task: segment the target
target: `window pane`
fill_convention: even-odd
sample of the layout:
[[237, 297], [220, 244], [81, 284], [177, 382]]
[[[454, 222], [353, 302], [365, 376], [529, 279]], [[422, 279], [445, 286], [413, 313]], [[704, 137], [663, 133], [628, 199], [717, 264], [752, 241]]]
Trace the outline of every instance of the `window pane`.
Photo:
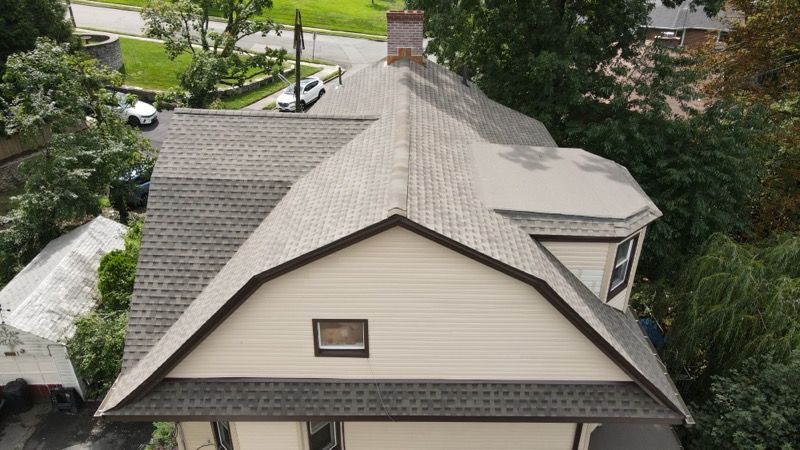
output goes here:
[[365, 349], [364, 328], [364, 322], [340, 321], [326, 321], [324, 322], [318, 322], [319, 348], [324, 349]]
[[625, 280], [627, 269], [627, 264], [622, 264], [622, 265], [615, 267], [612, 273], [611, 282], [611, 289], [615, 288], [622, 284]]
[[616, 255], [615, 260], [615, 266], [619, 265], [628, 259], [633, 242], [633, 240], [630, 240], [618, 246]]
[[309, 444], [310, 450], [330, 450], [336, 448], [337, 443], [336, 430], [336, 426], [334, 422], [326, 422], [322, 423], [316, 422], [311, 422], [310, 427]]
[[233, 450], [233, 446], [229, 422], [214, 422], [217, 437], [218, 445], [221, 450]]

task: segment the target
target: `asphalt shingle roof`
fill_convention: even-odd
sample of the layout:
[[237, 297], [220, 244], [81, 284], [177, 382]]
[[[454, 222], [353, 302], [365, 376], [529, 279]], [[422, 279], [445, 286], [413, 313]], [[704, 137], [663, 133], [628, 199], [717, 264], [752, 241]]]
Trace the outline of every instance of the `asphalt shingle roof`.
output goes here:
[[5, 323], [17, 329], [54, 342], [70, 337], [74, 331], [74, 320], [92, 309], [96, 302], [95, 292], [98, 278], [97, 272], [101, 258], [110, 251], [123, 248], [127, 226], [101, 216], [53, 240], [0, 291], [0, 303], [4, 310], [11, 310], [3, 313]]
[[364, 117], [313, 117], [261, 112], [238, 113], [233, 111], [221, 113], [211, 110], [182, 110], [175, 115], [152, 178], [147, 217], [138, 265], [124, 354], [124, 366], [128, 368], [141, 358], [175, 321], [286, 193], [294, 182], [354, 137], [374, 120]]
[[236, 379], [200, 380], [174, 379], [162, 382], [138, 402], [107, 413], [111, 417], [170, 420], [205, 420], [216, 417], [225, 417], [232, 420], [275, 418], [284, 420], [289, 417], [299, 420], [350, 419], [418, 420], [439, 418], [504, 419], [518, 421], [533, 421], [556, 417], [569, 421], [581, 421], [587, 418], [603, 422], [626, 421], [648, 421], [664, 423], [681, 423], [680, 415], [652, 399], [634, 383], [595, 384], [581, 383], [490, 382], [476, 381], [467, 382], [360, 380], [273, 380]]
[[717, 16], [709, 17], [702, 7], [696, 7], [692, 11], [691, 1], [685, 1], [677, 7], [673, 8], [665, 6], [660, 0], [653, 1], [654, 6], [649, 15], [649, 22], [648, 26], [652, 28], [676, 30], [689, 29], [722, 30], [727, 30], [730, 28], [726, 21], [728, 17], [733, 18], [738, 17], [738, 14], [731, 14], [723, 10]]
[[[363, 123], [356, 137], [342, 141], [338, 152], [330, 145], [331, 155], [299, 178], [235, 251], [230, 244], [230, 261], [218, 263], [223, 267], [204, 273], [203, 287], [190, 304], [169, 304], [179, 316], [154, 346], [155, 338], [148, 342], [150, 350], [119, 377], [100, 408], [102, 413], [144, 395], [143, 387], [165, 375], [164, 367], [233, 296], [250, 288], [254, 277], [398, 214], [421, 226], [512, 269], [544, 282], [582, 322], [634, 370], [634, 377], [646, 380], [671, 407], [687, 412], [656, 355], [652, 352], [633, 318], [601, 301], [523, 229], [483, 205], [476, 194], [470, 145], [480, 142], [504, 145], [555, 146], [555, 142], [541, 123], [492, 101], [473, 86], [465, 86], [458, 76], [431, 62], [424, 66], [400, 62], [388, 67], [382, 61], [349, 78], [343, 88], [333, 90], [315, 108], [314, 114], [376, 116], [380, 119]], [[154, 239], [167, 247], [176, 241], [175, 219], [161, 221], [159, 227], [145, 226], [145, 240]], [[187, 117], [175, 124], [173, 134], [187, 134], [183, 127], [205, 128], [213, 135], [215, 122]], [[264, 116], [254, 115], [245, 119], [236, 114], [237, 119], [253, 121], [253, 129], [278, 129]], [[241, 147], [254, 148], [260, 141], [249, 128], [241, 130]], [[154, 182], [173, 176], [169, 161], [158, 170]], [[186, 250], [201, 259], [193, 263], [201, 265], [204, 252], [195, 251], [190, 239], [176, 239], [188, 243]], [[144, 308], [139, 311], [158, 323], [161, 314]], [[167, 203], [174, 201], [166, 190], [153, 192]], [[167, 291], [164, 297], [168, 303], [171, 278], [158, 280]], [[132, 323], [129, 334], [140, 334], [141, 321]], [[227, 121], [226, 113], [219, 113], [216, 120]], [[208, 144], [198, 141], [194, 146], [203, 149]], [[188, 145], [177, 151], [192, 152]], [[214, 210], [214, 203], [201, 208]]]

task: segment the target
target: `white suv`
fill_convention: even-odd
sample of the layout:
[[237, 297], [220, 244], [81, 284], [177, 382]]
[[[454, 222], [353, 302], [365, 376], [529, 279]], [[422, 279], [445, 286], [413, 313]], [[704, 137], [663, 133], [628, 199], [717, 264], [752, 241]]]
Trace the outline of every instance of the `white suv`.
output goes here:
[[[300, 83], [301, 89], [300, 111], [301, 111], [308, 105], [316, 101], [325, 94], [324, 83], [317, 77], [308, 77], [301, 79]], [[281, 111], [295, 111], [295, 85], [291, 83], [276, 100], [277, 108]]]

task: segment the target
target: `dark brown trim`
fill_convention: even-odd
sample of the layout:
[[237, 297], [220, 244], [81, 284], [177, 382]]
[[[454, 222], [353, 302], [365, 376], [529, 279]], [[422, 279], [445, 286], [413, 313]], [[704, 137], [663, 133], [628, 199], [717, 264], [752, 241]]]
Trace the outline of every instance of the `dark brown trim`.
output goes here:
[[[369, 358], [369, 344], [368, 319], [312, 319], [312, 323], [314, 346], [314, 355], [318, 357], [352, 357]], [[363, 324], [364, 345], [364, 349], [340, 349], [336, 350], [328, 349], [323, 349], [319, 347], [320, 341], [319, 342], [318, 324], [328, 322], [357, 322]]]
[[583, 429], [584, 424], [582, 423], [578, 423], [576, 424], [576, 428], [575, 435], [573, 441], [572, 450], [579, 450], [581, 440], [581, 436]]
[[188, 339], [139, 385], [111, 410], [118, 408], [139, 398], [154, 387], [165, 375], [183, 359], [257, 289], [266, 282], [344, 248], [364, 240], [396, 226], [400, 226], [419, 235], [427, 238], [461, 254], [484, 264], [532, 286], [552, 305], [650, 395], [682, 416], [683, 414], [675, 402], [662, 392], [602, 337], [544, 281], [530, 274], [488, 256], [399, 215], [393, 215], [324, 246], [256, 275], [247, 282]]
[[594, 242], [617, 243], [625, 239], [625, 237], [594, 236], [584, 236], [562, 235], [553, 235], [531, 234], [531, 237], [540, 242]]
[[[587, 416], [465, 416], [390, 416], [385, 415], [371, 416], [272, 416], [237, 415], [225, 415], [225, 419], [234, 422], [283, 422], [290, 421], [305, 422], [309, 421], [370, 422], [442, 422], [505, 423], [619, 423], [642, 424], [679, 425], [684, 422], [680, 417], [670, 418], [642, 418]], [[197, 415], [187, 415], [104, 415], [105, 420], [124, 422], [143, 422], [162, 421], [181, 422], [192, 421], [209, 422], [219, 420], [221, 416]]]
[[[639, 234], [636, 234], [631, 237], [619, 243], [615, 249], [609, 274], [609, 289], [606, 298], [606, 302], [610, 301], [617, 295], [622, 292], [628, 287], [633, 266], [637, 256], [637, 251], [639, 236]], [[631, 253], [630, 254], [626, 269], [625, 276], [623, 283], [617, 286], [612, 289], [611, 285], [613, 281], [612, 277], [616, 262], [616, 255], [620, 247], [621, 246], [632, 241]]]

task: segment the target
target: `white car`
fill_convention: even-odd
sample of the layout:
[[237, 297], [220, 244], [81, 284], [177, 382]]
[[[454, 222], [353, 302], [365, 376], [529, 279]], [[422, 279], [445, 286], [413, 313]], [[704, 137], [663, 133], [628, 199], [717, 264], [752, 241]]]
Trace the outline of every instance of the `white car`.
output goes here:
[[127, 104], [126, 98], [126, 94], [118, 92], [115, 94], [118, 104], [115, 108], [118, 114], [132, 126], [139, 126], [153, 123], [157, 118], [158, 114], [156, 108], [149, 104], [138, 100], [132, 105]]
[[[325, 94], [324, 83], [317, 77], [307, 77], [302, 79], [300, 83], [301, 91], [300, 110], [304, 109], [306, 105], [310, 104], [316, 101]], [[277, 108], [281, 111], [295, 111], [295, 85], [291, 83], [281, 94], [276, 100]]]

